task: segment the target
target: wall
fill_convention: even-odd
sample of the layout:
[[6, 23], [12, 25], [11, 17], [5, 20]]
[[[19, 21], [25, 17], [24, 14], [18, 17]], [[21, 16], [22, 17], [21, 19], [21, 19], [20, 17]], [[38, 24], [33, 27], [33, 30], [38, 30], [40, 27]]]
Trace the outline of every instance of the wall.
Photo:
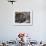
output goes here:
[[[46, 33], [46, 20], [45, 22], [46, 18], [46, 0], [17, 0], [13, 5], [9, 2], [6, 1], [8, 0], [0, 0], [0, 40], [12, 40], [10, 39], [14, 40], [17, 36], [18, 32], [25, 32], [30, 34], [32, 39], [35, 40], [39, 41], [41, 40], [45, 41], [43, 40], [46, 40], [46, 35], [45, 37]], [[27, 9], [25, 10], [29, 9], [33, 11], [33, 25], [31, 26], [15, 26], [13, 22], [14, 22], [14, 18], [15, 10], [19, 10], [20, 9]]]

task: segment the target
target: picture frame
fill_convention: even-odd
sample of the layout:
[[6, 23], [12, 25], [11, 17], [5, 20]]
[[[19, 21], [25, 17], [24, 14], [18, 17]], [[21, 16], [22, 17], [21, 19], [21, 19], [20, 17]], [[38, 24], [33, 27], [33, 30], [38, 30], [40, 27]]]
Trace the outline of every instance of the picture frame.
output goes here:
[[18, 26], [32, 26], [33, 22], [33, 17], [32, 10], [17, 10], [16, 12], [15, 10], [14, 22], [15, 25]]

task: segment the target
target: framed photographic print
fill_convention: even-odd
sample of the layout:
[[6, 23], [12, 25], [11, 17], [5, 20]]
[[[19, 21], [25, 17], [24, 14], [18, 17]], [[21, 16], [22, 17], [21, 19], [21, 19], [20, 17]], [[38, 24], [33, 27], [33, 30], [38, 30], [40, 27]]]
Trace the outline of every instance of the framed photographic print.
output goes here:
[[28, 26], [32, 25], [32, 11], [24, 10], [25, 11], [21, 10], [23, 11], [16, 11], [15, 14], [15, 22], [14, 20], [15, 25], [17, 25], [20, 26], [18, 25], [22, 26], [26, 26], [30, 25]]

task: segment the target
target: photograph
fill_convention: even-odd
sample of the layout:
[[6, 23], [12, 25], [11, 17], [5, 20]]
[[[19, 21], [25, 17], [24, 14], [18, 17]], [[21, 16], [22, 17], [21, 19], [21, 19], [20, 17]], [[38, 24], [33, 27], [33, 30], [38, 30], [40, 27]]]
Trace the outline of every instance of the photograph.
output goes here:
[[15, 12], [15, 24], [18, 25], [32, 25], [32, 12], [28, 11], [22, 11], [20, 12]]
[[46, 0], [0, 0], [0, 46], [46, 46]]

